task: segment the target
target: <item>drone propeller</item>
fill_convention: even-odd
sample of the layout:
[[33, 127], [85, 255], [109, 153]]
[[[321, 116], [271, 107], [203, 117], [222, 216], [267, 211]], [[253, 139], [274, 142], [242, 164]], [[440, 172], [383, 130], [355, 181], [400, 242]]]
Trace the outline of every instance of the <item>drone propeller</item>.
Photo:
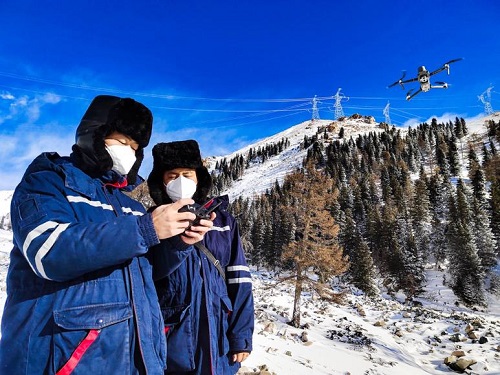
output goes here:
[[462, 58], [456, 58], [458, 59], [453, 59], [443, 64], [443, 68], [442, 66], [441, 70], [446, 69], [448, 74], [450, 73], [450, 71], [449, 64], [462, 60]]
[[402, 77], [397, 81], [393, 83], [388, 86], [389, 88], [394, 86], [398, 84], [400, 84], [404, 90], [404, 88], [403, 83], [402, 82], [406, 75], [406, 71], [403, 71]]
[[453, 59], [445, 63], [444, 65], [449, 64], [462, 60], [464, 58], [455, 58], [457, 59]]

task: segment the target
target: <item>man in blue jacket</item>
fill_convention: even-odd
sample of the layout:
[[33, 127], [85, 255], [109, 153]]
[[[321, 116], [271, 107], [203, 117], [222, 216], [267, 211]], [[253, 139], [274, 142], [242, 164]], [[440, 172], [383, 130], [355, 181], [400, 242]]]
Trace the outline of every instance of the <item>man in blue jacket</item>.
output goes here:
[[0, 349], [0, 374], [163, 374], [166, 359], [163, 323], [153, 282], [151, 265], [145, 255], [149, 247], [162, 242], [170, 249], [185, 249], [200, 240], [211, 225], [209, 220], [203, 221], [201, 226], [186, 228], [195, 216], [191, 213], [178, 213], [179, 208], [194, 200], [184, 200], [147, 214], [142, 205], [125, 194], [142, 180], [136, 175], [143, 158], [143, 149], [149, 142], [152, 126], [152, 114], [148, 108], [132, 99], [102, 95], [92, 101], [76, 131], [76, 142], [70, 157], [61, 157], [56, 153], [43, 153], [31, 163], [14, 193], [11, 205], [13, 244], [7, 280], [7, 297], [2, 318]]
[[[242, 246], [235, 218], [227, 212], [228, 197], [216, 197], [210, 205], [222, 204], [217, 208], [213, 227], [206, 234], [201, 244], [176, 251], [165, 251], [163, 241], [152, 249], [148, 255], [152, 258], [154, 278], [162, 312], [165, 322], [165, 332], [167, 339], [167, 374], [227, 375], [236, 373], [241, 363], [252, 352], [252, 337], [254, 326], [254, 310], [251, 277]], [[147, 180], [150, 194], [156, 204], [162, 205], [193, 197], [196, 206], [205, 203], [212, 183], [208, 169], [203, 166], [197, 141], [192, 140], [178, 142], [160, 143], [153, 147], [154, 166]]]

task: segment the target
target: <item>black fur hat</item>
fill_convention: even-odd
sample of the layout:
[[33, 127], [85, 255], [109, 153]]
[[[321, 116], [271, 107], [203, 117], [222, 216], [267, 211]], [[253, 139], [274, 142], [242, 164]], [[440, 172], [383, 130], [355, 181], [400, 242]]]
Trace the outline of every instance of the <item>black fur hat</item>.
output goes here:
[[159, 143], [154, 146], [152, 151], [153, 159], [153, 168], [147, 180], [150, 195], [156, 204], [159, 205], [173, 202], [166, 193], [163, 181], [163, 176], [166, 171], [178, 168], [186, 168], [195, 169], [198, 181], [197, 189], [193, 198], [197, 203], [204, 203], [211, 188], [212, 184], [212, 179], [207, 169], [203, 164], [198, 144], [195, 140], [188, 140], [184, 141], [178, 141], [167, 143]]
[[129, 184], [135, 184], [138, 171], [144, 157], [143, 148], [147, 146], [151, 135], [153, 118], [150, 110], [142, 104], [130, 98], [123, 98], [107, 95], [101, 95], [94, 98], [84, 115], [76, 131], [76, 137], [73, 151], [78, 166], [85, 172], [93, 177], [99, 177], [112, 168], [113, 162], [105, 147], [104, 138], [112, 132], [117, 131], [130, 137], [139, 144], [139, 148], [136, 152], [136, 161], [127, 177]]
[[150, 110], [142, 104], [130, 98], [124, 98], [114, 105], [109, 111], [106, 123], [109, 128], [108, 134], [114, 131], [119, 132], [128, 136], [138, 143], [140, 148], [145, 148], [149, 143], [151, 135], [153, 118]]

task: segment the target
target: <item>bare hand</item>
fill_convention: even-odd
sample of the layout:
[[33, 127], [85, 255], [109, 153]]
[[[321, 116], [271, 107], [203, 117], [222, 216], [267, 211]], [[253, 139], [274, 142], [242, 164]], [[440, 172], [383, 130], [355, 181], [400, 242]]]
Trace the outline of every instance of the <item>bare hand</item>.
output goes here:
[[193, 204], [194, 200], [186, 198], [187, 199], [181, 199], [174, 203], [165, 205], [158, 206], [152, 213], [153, 222], [158, 238], [163, 239], [169, 238], [182, 233], [189, 227], [191, 221], [193, 221], [196, 217], [192, 212], [177, 212], [180, 208], [188, 204]]
[[202, 240], [205, 234], [213, 227], [213, 221], [217, 215], [213, 212], [212, 212], [209, 220], [201, 219], [199, 225], [193, 226], [189, 226], [184, 232], [181, 236], [181, 239], [187, 244], [192, 245]]
[[240, 363], [247, 359], [250, 354], [249, 352], [241, 352], [237, 353], [233, 353], [232, 357], [232, 361], [235, 362], [240, 362]]

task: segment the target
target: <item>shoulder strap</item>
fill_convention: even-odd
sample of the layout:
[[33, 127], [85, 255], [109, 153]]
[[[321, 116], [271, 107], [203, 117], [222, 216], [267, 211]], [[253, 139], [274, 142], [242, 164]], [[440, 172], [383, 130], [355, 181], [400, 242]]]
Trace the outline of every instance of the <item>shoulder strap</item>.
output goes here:
[[225, 273], [219, 261], [214, 256], [207, 247], [200, 242], [194, 244], [195, 248], [196, 247], [203, 252], [214, 265], [216, 267], [220, 274], [223, 279], [226, 280], [225, 275]]

